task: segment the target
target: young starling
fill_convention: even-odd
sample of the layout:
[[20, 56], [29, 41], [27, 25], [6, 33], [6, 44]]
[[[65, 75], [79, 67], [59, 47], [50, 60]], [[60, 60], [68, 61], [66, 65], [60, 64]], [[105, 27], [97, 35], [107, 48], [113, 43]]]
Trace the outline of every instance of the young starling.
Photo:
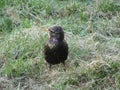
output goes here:
[[49, 65], [49, 69], [51, 70], [51, 66], [57, 64], [62, 63], [64, 66], [64, 70], [66, 70], [65, 60], [67, 59], [68, 53], [68, 45], [66, 41], [64, 39], [64, 34], [63, 30], [61, 26], [53, 26], [49, 28], [48, 29], [50, 36], [50, 37], [44, 48], [44, 53], [45, 59]]

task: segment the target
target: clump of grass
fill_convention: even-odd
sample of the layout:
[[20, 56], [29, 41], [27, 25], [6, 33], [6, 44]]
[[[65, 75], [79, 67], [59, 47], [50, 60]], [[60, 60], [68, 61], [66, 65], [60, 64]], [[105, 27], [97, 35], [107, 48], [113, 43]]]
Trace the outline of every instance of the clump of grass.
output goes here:
[[[27, 73], [28, 72], [30, 68], [30, 64], [33, 62], [37, 62], [36, 59], [36, 57], [43, 57], [41, 53], [42, 53], [44, 44], [46, 42], [44, 42], [46, 38], [42, 37], [40, 33], [40, 35], [38, 39], [35, 38], [35, 36], [30, 36], [28, 33], [28, 35], [24, 33], [20, 32], [15, 32], [11, 35], [10, 35], [9, 39], [3, 42], [3, 43], [7, 45], [6, 48], [2, 49], [2, 52], [5, 53], [6, 63], [5, 73], [9, 76], [9, 75], [12, 76], [10, 75], [15, 76], [19, 76], [25, 72]], [[25, 36], [22, 35], [25, 34]], [[36, 48], [36, 49], [34, 48], [35, 46]], [[18, 53], [19, 51], [19, 55]]]
[[120, 66], [119, 68], [120, 63], [119, 60], [114, 60], [116, 61], [110, 61], [111, 70], [111, 74], [114, 74], [120, 71]]
[[12, 22], [9, 18], [5, 17], [1, 18], [0, 19], [0, 28], [1, 26], [0, 31], [2, 32], [4, 32], [9, 31], [7, 32], [12, 31], [13, 27], [13, 23]]
[[118, 4], [116, 4], [118, 3], [112, 0], [105, 0], [104, 2], [104, 0], [99, 4], [98, 8], [100, 8], [98, 9], [104, 12], [110, 12], [108, 11], [115, 12], [120, 10], [120, 5]]
[[90, 64], [89, 68], [90, 66], [89, 71], [90, 69], [89, 73], [90, 71], [92, 75], [94, 78], [103, 78], [107, 76], [110, 72], [110, 67], [106, 62], [100, 61], [94, 61]]
[[72, 3], [71, 2], [69, 6], [68, 4], [65, 8], [65, 11], [68, 17], [70, 15], [78, 12], [78, 8], [80, 4], [75, 2]]
[[30, 28], [31, 26], [31, 21], [26, 18], [24, 19], [23, 19], [21, 24], [22, 26], [22, 27], [26, 28]]
[[[99, 78], [95, 79], [95, 81], [93, 85], [94, 90], [95, 89], [100, 88], [104, 88], [109, 87], [110, 88], [114, 88], [114, 87], [110, 85], [114, 85], [119, 88], [119, 85], [118, 87], [119, 84], [119, 78], [117, 81], [117, 79], [115, 79], [120, 77], [118, 75], [119, 71], [118, 67], [119, 63], [118, 64], [114, 64], [118, 62], [116, 61], [115, 61], [113, 65], [113, 63], [109, 64], [109, 67], [106, 69], [105, 67], [104, 70], [107, 71], [106, 76], [102, 79], [97, 79]], [[99, 70], [95, 70], [97, 71], [101, 70], [100, 68]], [[117, 84], [114, 82], [117, 82], [118, 84]], [[101, 76], [103, 75], [101, 74], [100, 74]], [[97, 76], [99, 76], [98, 74]], [[117, 68], [116, 69], [116, 67], [117, 67]], [[103, 70], [102, 69], [102, 71], [103, 71]], [[116, 72], [116, 70], [117, 70], [117, 71]], [[101, 72], [100, 71], [100, 73], [101, 73]], [[105, 73], [104, 74], [105, 76]], [[108, 82], [109, 82], [109, 83], [108, 84]], [[99, 86], [100, 85], [102, 86]], [[98, 86], [100, 87], [97, 87]]]
[[4, 8], [8, 3], [8, 0], [3, 0], [5, 1], [0, 1], [0, 9]]

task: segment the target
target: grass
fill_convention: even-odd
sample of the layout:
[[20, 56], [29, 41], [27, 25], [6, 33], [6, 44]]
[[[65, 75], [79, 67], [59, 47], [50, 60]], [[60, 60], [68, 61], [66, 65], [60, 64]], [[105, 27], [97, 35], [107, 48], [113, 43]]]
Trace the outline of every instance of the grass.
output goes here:
[[[120, 90], [120, 1], [118, 0], [74, 0], [35, 0], [37, 1], [31, 0], [27, 1], [21, 0], [22, 1], [14, 0], [1, 0], [0, 3], [0, 35], [0, 85], [0, 89], [9, 90], [7, 89], [14, 90], [12, 89], [25, 90], [35, 89], [38, 90], [88, 90]], [[48, 38], [48, 32], [45, 32], [44, 29], [55, 24], [57, 24], [62, 26], [65, 32], [65, 39], [67, 40], [69, 47], [69, 56], [66, 62], [68, 67], [66, 72], [64, 72], [62, 64], [53, 66], [52, 72], [49, 71], [47, 66], [46, 66], [43, 54], [43, 49], [44, 45]]]

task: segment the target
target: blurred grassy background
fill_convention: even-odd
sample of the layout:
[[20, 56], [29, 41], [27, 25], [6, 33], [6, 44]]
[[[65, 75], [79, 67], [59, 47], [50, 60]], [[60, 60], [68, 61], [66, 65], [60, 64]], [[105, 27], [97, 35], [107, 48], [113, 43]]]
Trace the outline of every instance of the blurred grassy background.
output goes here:
[[[0, 82], [0, 89], [9, 90], [7, 89], [14, 90], [12, 89], [25, 90], [51, 90], [107, 90], [120, 90], [120, 1], [118, 0], [0, 0], [0, 77], [1, 75]], [[63, 69], [61, 65], [57, 65], [53, 66], [53, 69], [50, 73], [44, 61], [43, 50], [44, 45], [48, 37], [48, 33], [43, 30], [49, 26], [57, 24], [61, 25], [65, 31], [66, 39], [69, 45], [69, 56], [66, 62], [68, 66], [66, 73]]]

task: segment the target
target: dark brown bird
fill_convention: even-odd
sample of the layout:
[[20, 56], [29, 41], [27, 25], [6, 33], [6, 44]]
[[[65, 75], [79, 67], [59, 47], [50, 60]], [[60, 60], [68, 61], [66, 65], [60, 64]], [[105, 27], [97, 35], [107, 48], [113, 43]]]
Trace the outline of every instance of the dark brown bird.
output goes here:
[[64, 32], [61, 26], [53, 26], [49, 28], [48, 29], [50, 36], [50, 37], [44, 48], [44, 53], [45, 59], [49, 65], [50, 70], [51, 70], [51, 66], [57, 64], [62, 63], [64, 66], [64, 70], [66, 70], [65, 60], [67, 59], [68, 53], [68, 45], [64, 39]]

